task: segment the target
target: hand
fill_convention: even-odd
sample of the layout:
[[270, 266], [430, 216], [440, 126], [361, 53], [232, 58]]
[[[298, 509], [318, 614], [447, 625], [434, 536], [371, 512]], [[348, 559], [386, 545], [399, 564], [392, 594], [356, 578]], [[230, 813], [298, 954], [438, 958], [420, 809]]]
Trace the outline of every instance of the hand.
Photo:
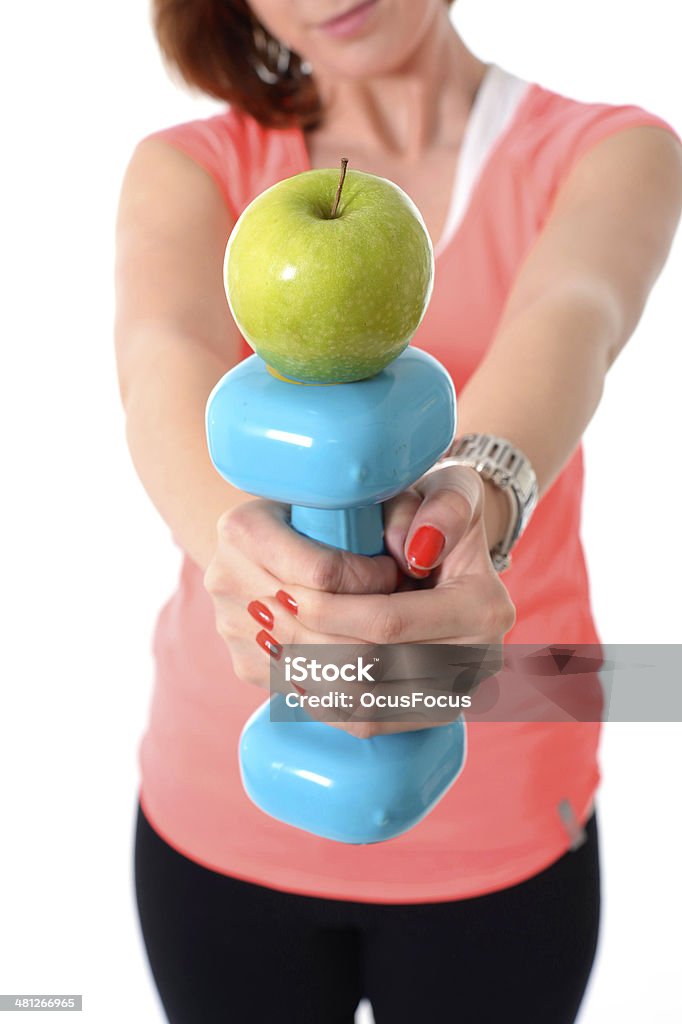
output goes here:
[[213, 602], [217, 630], [228, 646], [236, 674], [243, 680], [265, 688], [269, 687], [271, 658], [279, 659], [283, 643], [317, 644], [352, 643], [354, 638], [321, 627], [315, 628], [299, 620], [293, 595], [345, 593], [363, 605], [358, 595], [387, 594], [395, 589], [399, 574], [391, 556], [365, 557], [320, 544], [301, 535], [290, 527], [288, 506], [257, 498], [245, 501], [224, 513], [217, 523], [217, 547], [204, 575], [204, 584]]
[[[441, 468], [418, 481], [414, 487], [387, 503], [385, 510], [385, 540], [388, 551], [408, 575], [393, 593], [377, 588], [363, 596], [341, 592], [341, 588], [312, 588], [294, 585], [287, 590], [297, 607], [296, 623], [285, 642], [307, 642], [297, 638], [299, 629], [319, 636], [332, 635], [341, 643], [499, 645], [515, 621], [515, 608], [490, 559], [483, 515], [485, 496], [483, 481], [475, 470], [458, 466]], [[424, 726], [393, 723], [365, 722], [338, 726], [362, 737]]]
[[470, 558], [475, 560], [474, 572], [493, 568], [488, 553], [497, 539], [506, 533], [509, 517], [509, 501], [503, 491], [492, 483], [484, 481], [475, 469], [459, 466], [436, 466], [411, 488], [387, 503], [385, 514], [386, 547], [393, 554], [402, 570], [413, 579], [425, 579], [451, 555], [456, 554], [456, 565], [450, 557], [448, 568], [450, 576], [455, 571], [466, 572]]

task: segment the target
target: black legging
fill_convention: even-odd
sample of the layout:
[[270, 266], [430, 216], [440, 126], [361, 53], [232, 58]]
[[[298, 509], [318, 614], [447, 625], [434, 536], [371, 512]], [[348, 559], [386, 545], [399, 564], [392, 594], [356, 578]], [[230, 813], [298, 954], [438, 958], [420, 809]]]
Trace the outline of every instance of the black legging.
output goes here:
[[600, 881], [597, 825], [594, 813], [586, 826], [587, 840], [531, 879], [495, 893], [456, 901], [411, 905], [375, 904], [324, 899], [282, 892], [210, 871], [175, 851], [155, 832], [138, 807], [135, 853], [135, 879], [139, 918], [152, 972], [170, 1024], [352, 1024], [358, 1001], [364, 997], [371, 1001], [376, 1024], [447, 1024], [570, 1024], [576, 1017], [596, 951], [600, 913]]

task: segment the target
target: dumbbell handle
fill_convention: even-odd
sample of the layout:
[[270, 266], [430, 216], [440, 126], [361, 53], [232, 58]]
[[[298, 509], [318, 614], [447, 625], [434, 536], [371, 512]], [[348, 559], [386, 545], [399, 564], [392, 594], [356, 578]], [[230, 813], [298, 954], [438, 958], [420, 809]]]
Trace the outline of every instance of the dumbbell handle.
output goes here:
[[320, 509], [301, 506], [291, 506], [291, 525], [298, 532], [314, 540], [357, 554], [370, 556], [384, 553], [383, 534], [383, 506], [378, 503], [372, 505], [347, 509]]

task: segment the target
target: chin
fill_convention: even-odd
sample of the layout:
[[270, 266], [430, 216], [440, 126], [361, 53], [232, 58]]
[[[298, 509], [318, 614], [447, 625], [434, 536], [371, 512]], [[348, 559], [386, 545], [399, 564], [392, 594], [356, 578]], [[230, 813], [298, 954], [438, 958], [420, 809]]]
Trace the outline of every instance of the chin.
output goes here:
[[401, 68], [409, 57], [414, 48], [414, 40], [398, 40], [377, 34], [376, 38], [368, 38], [341, 52], [318, 52], [309, 58], [315, 72], [328, 79], [361, 80], [390, 74]]
[[[307, 58], [318, 73], [324, 77], [357, 80], [390, 74], [400, 69], [419, 45], [430, 26], [434, 13], [429, 3], [421, 5], [411, 0], [409, 10], [384, 10], [371, 31], [356, 39], [343, 42], [314, 40], [316, 45], [307, 47]], [[398, 0], [399, 8], [402, 0]]]

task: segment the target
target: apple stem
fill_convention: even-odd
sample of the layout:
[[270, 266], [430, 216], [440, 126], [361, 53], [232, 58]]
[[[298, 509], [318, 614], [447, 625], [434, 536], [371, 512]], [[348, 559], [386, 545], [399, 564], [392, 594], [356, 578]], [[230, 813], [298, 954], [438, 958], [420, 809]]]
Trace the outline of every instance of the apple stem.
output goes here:
[[331, 212], [331, 219], [335, 218], [340, 199], [342, 189], [345, 178], [347, 165], [348, 165], [348, 158], [341, 158], [341, 167], [340, 178]]

